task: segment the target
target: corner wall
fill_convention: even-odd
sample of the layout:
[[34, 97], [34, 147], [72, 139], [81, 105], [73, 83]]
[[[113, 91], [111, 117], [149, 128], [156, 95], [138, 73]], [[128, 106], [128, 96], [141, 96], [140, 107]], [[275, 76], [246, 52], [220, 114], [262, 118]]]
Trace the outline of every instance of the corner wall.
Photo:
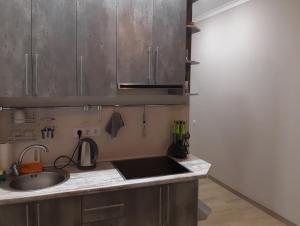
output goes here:
[[193, 59], [202, 62], [197, 66], [193, 66], [192, 76], [192, 92], [198, 92], [199, 96], [191, 97], [191, 105], [190, 114], [192, 139], [191, 148], [193, 153], [213, 164], [211, 175], [236, 190], [300, 226], [300, 217], [299, 213], [300, 199], [300, 82], [300, 0], [253, 0], [249, 2], [199, 23], [202, 32], [193, 36]]

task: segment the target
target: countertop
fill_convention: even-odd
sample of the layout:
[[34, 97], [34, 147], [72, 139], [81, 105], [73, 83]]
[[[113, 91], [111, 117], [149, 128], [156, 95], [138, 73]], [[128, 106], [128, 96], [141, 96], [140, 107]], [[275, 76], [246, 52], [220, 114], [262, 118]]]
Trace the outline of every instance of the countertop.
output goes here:
[[70, 173], [70, 178], [66, 182], [52, 187], [33, 191], [17, 191], [9, 188], [8, 182], [0, 185], [0, 205], [14, 204], [27, 202], [31, 202], [51, 199], [90, 194], [100, 192], [114, 191], [118, 190], [150, 186], [161, 185], [171, 183], [182, 182], [197, 179], [201, 177], [206, 176], [211, 166], [212, 165], [192, 155], [191, 155], [186, 159], [174, 159], [179, 163], [191, 171], [187, 173], [174, 175], [163, 176], [139, 179], [128, 180], [124, 179], [117, 169], [113, 166], [111, 162], [100, 162], [97, 167], [97, 168], [91, 171], [80, 171], [74, 167], [69, 167], [64, 169]]

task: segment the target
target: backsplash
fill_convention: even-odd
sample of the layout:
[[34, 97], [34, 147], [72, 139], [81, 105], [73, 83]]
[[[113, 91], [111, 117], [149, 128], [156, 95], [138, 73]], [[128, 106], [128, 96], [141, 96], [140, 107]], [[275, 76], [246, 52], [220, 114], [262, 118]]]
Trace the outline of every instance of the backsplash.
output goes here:
[[[74, 135], [75, 128], [100, 128], [99, 135], [92, 138], [97, 142], [100, 152], [99, 161], [130, 158], [137, 157], [154, 156], [166, 154], [170, 141], [170, 128], [174, 120], [188, 120], [188, 108], [183, 106], [178, 106], [164, 107], [146, 106], [146, 125], [143, 132], [143, 120], [144, 106], [139, 107], [127, 107], [103, 108], [101, 113], [96, 110], [84, 111], [81, 109], [62, 109], [48, 110], [40, 109], [35, 111], [37, 118], [36, 128], [38, 137], [37, 141], [16, 143], [12, 145], [13, 159], [16, 160], [25, 146], [35, 143], [43, 144], [49, 147], [50, 153], [42, 153], [41, 159], [43, 163], [50, 164], [60, 155], [71, 155], [77, 143], [77, 139]], [[126, 126], [120, 130], [117, 137], [113, 139], [105, 132], [105, 127], [113, 111], [120, 112]], [[6, 143], [9, 135], [7, 130], [10, 116], [8, 112], [2, 112], [0, 115], [0, 143]], [[43, 139], [40, 130], [44, 128], [47, 124], [55, 127], [54, 139]], [[44, 121], [48, 118], [56, 119], [49, 122]]]

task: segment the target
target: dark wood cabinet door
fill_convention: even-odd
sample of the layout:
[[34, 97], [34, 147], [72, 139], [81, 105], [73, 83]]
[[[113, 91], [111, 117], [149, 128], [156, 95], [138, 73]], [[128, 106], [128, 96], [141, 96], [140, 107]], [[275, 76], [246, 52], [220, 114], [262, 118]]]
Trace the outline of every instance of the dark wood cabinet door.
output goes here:
[[44, 97], [53, 96], [75, 96], [77, 92], [76, 80], [76, 0], [32, 0], [32, 31], [33, 75], [33, 87], [35, 95]]
[[106, 96], [115, 94], [117, 89], [116, 80], [116, 49], [117, 45], [116, 36], [117, 30], [116, 25], [117, 11], [116, 0], [77, 0], [77, 67], [78, 81], [79, 95], [84, 96]]
[[126, 226], [158, 226], [162, 225], [163, 218], [162, 215], [162, 205], [163, 207], [162, 198], [162, 187], [157, 186], [155, 187], [150, 187], [138, 189], [129, 190], [127, 193], [126, 212]]
[[152, 76], [153, 72], [152, 65], [153, 60], [152, 53], [152, 34], [153, 12], [153, 0], [118, 0], [117, 43], [118, 41], [117, 54], [117, 73], [118, 83], [149, 84], [152, 82]]
[[39, 202], [34, 204], [34, 216], [35, 226], [81, 226], [81, 197], [74, 197], [68, 198], [52, 200], [45, 201]]
[[153, 45], [155, 56], [154, 78], [157, 85], [172, 85], [183, 84], [185, 79], [185, 60], [186, 38], [186, 1], [182, 0], [154, 0], [153, 34]]
[[32, 226], [33, 224], [33, 213], [32, 213], [30, 204], [16, 204], [18, 205], [13, 205], [1, 206], [0, 209], [0, 225], [3, 226]]
[[197, 222], [198, 188], [198, 181], [193, 181], [191, 182], [179, 183], [166, 186], [166, 197], [165, 195], [166, 203], [166, 208], [165, 221], [167, 226], [197, 226]]
[[31, 0], [0, 0], [0, 29], [1, 27], [0, 36], [0, 97], [20, 97], [28, 95], [31, 95], [32, 86], [31, 75]]

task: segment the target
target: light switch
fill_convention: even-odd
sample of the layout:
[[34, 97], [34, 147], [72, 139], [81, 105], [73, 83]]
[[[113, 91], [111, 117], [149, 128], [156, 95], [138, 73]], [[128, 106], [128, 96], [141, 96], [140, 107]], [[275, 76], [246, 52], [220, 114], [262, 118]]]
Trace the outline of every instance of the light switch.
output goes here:
[[192, 122], [192, 125], [195, 126], [197, 125], [197, 120], [194, 119]]

